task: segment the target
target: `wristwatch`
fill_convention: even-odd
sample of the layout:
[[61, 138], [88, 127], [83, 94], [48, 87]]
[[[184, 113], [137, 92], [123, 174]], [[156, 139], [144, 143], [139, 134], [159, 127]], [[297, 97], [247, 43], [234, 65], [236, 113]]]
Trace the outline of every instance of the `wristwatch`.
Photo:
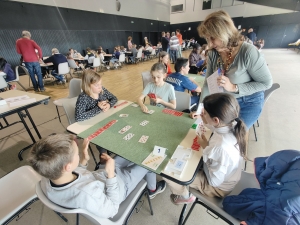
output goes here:
[[237, 84], [235, 85], [235, 89], [234, 93], [237, 94], [239, 93], [239, 89]]

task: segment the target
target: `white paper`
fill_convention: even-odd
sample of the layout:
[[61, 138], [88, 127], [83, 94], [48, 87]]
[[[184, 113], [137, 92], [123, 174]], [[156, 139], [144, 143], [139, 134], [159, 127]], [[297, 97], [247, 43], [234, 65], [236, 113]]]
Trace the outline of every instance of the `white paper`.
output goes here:
[[165, 154], [166, 148], [161, 147], [159, 146], [155, 146], [153, 152], [154, 155], [157, 156], [161, 156], [161, 157], [165, 156]]
[[224, 92], [224, 91], [223, 87], [220, 87], [217, 83], [217, 78], [219, 77], [218, 70], [217, 71], [212, 74], [212, 75], [207, 78], [207, 82], [210, 95], [211, 94], [217, 93]]
[[36, 99], [34, 98], [30, 98], [29, 96], [25, 95], [21, 96], [19, 96], [5, 99], [7, 103], [8, 103], [10, 107], [14, 107], [16, 106], [23, 105], [31, 103], [36, 102]]

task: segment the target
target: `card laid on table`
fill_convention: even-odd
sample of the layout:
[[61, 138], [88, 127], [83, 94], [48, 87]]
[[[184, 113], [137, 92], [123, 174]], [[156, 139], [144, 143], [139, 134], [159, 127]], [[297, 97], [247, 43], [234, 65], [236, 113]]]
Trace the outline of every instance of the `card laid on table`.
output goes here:
[[149, 137], [150, 136], [143, 135], [142, 136], [139, 141], [141, 143], [146, 143]]
[[165, 154], [166, 148], [161, 147], [159, 146], [155, 146], [153, 152], [154, 155], [159, 156], [163, 156], [161, 157], [165, 156]]
[[133, 127], [128, 125], [126, 126], [119, 131], [118, 133], [123, 134], [129, 130], [129, 129]]
[[123, 139], [127, 141], [131, 139], [134, 135], [133, 133], [128, 133]]
[[145, 126], [150, 122], [146, 120], [142, 121], [140, 124], [141, 126]]
[[126, 114], [120, 114], [119, 117], [128, 117], [130, 115]]

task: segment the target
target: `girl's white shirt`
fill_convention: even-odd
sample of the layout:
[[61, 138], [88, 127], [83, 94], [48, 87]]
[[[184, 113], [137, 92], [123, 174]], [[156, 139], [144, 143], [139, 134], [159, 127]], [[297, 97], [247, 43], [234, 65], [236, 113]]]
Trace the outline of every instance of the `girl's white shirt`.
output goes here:
[[243, 166], [243, 159], [240, 154], [239, 148], [237, 144], [237, 140], [233, 133], [233, 128], [236, 123], [233, 123], [232, 126], [228, 126], [216, 128], [215, 127], [213, 135], [209, 141], [209, 144], [203, 151], [204, 171], [210, 185], [218, 188], [224, 191], [232, 191], [235, 186], [240, 179]]

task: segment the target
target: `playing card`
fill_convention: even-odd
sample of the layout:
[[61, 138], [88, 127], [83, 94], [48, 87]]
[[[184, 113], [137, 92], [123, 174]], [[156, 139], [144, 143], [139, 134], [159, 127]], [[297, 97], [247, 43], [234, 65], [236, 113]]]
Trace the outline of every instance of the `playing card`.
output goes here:
[[153, 110], [150, 110], [149, 109], [148, 114], [152, 114], [156, 111]]
[[154, 93], [150, 93], [148, 94], [149, 98], [151, 98], [156, 99], [156, 95]]
[[128, 114], [120, 114], [119, 117], [128, 117]]
[[202, 120], [197, 126], [196, 131], [196, 133], [199, 137], [200, 136], [206, 132], [205, 126], [204, 125]]
[[133, 133], [129, 133], [122, 139], [126, 140], [126, 141], [131, 139], [134, 135]]
[[142, 135], [142, 136], [139, 140], [140, 143], [146, 143], [146, 142], [149, 137], [149, 136]]
[[140, 125], [143, 126], [147, 125], [149, 122], [150, 121], [145, 120], [141, 122]]
[[128, 125], [126, 126], [119, 131], [118, 133], [123, 134], [129, 130], [129, 129], [133, 127]]
[[130, 106], [134, 107], [138, 107], [138, 104], [135, 104], [135, 103]]

